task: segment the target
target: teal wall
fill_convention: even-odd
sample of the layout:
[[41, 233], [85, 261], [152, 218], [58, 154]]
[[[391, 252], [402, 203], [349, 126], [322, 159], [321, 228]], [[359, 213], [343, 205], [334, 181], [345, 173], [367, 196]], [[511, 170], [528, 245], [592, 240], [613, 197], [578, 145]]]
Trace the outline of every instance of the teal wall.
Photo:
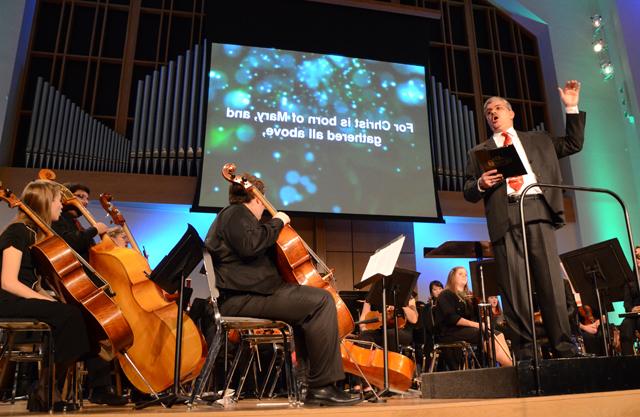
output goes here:
[[[546, 77], [549, 104], [554, 113], [554, 127], [562, 126], [562, 118], [557, 92], [553, 92], [556, 81], [560, 84], [569, 79], [579, 79], [582, 83], [580, 108], [588, 113], [585, 146], [582, 152], [570, 158], [569, 164], [572, 178], [565, 182], [581, 185], [611, 189], [622, 197], [630, 212], [634, 236], [640, 239], [639, 199], [640, 157], [640, 136], [637, 123], [632, 125], [624, 118], [622, 100], [619, 90], [622, 86], [630, 91], [628, 109], [637, 109], [638, 99], [634, 89], [633, 80], [640, 68], [634, 67], [635, 56], [633, 51], [637, 48], [631, 38], [635, 32], [625, 33], [618, 14], [638, 13], [638, 1], [554, 0], [495, 0], [494, 4], [504, 9], [532, 32], [546, 32], [542, 37], [548, 40], [550, 51], [541, 51], [545, 73], [553, 75]], [[576, 200], [578, 241], [584, 246], [615, 237], [620, 239], [624, 249], [628, 246], [623, 218], [617, 203], [608, 197], [578, 194]], [[610, 56], [616, 68], [616, 75], [612, 80], [604, 81], [599, 71], [598, 57], [591, 50], [592, 34], [591, 17], [594, 13], [604, 16], [604, 28]], [[627, 45], [631, 45], [635, 48], [630, 50]]]

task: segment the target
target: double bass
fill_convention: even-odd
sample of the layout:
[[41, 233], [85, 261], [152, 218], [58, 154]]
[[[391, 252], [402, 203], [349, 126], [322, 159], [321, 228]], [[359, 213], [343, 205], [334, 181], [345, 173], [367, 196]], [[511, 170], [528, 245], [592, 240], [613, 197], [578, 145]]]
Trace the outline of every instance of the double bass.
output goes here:
[[[118, 356], [120, 366], [129, 381], [140, 391], [146, 393], [156, 393], [168, 389], [174, 383], [174, 371], [178, 308], [176, 303], [166, 299], [162, 290], [155, 283], [148, 279], [151, 270], [147, 260], [141, 253], [133, 249], [117, 247], [106, 234], [99, 243], [91, 247], [89, 263], [107, 280], [115, 292], [114, 300], [120, 308], [130, 325], [134, 336], [133, 342], [127, 350], [127, 356], [122, 355]], [[195, 379], [203, 366], [206, 352], [206, 344], [203, 337], [193, 321], [183, 312], [183, 327], [182, 350], [180, 369], [180, 381], [185, 382]], [[78, 199], [65, 187], [58, 184], [61, 189], [63, 204], [73, 206], [93, 226], [97, 223], [91, 214]], [[40, 173], [50, 180], [55, 180], [55, 174], [51, 171]], [[109, 214], [120, 213], [116, 209]]]
[[[355, 375], [360, 375], [360, 371], [374, 385], [383, 387], [383, 367], [384, 355], [383, 350], [373, 344], [368, 344], [370, 348], [363, 348], [344, 338], [353, 332], [355, 325], [352, 317], [346, 305], [337, 292], [333, 283], [334, 278], [333, 272], [309, 247], [290, 225], [286, 225], [281, 231], [276, 242], [277, 256], [277, 267], [286, 282], [302, 285], [307, 285], [327, 290], [332, 296], [336, 305], [338, 322], [338, 331], [341, 342], [340, 348], [344, 370]], [[411, 386], [415, 364], [410, 358], [394, 352], [389, 352], [388, 358], [389, 365], [390, 385], [394, 390], [405, 391]], [[269, 213], [273, 216], [278, 212], [260, 191], [250, 182], [246, 178], [236, 175], [236, 166], [232, 163], [226, 163], [222, 169], [222, 175], [227, 181], [241, 185], [246, 191], [261, 201]], [[325, 270], [324, 276], [317, 270], [314, 262]]]
[[134, 338], [133, 332], [123, 313], [113, 299], [114, 291], [106, 281], [88, 265], [85, 261], [34, 212], [8, 189], [3, 189], [0, 182], [0, 199], [5, 200], [11, 208], [18, 208], [30, 218], [44, 234], [43, 238], [37, 241], [31, 248], [31, 253], [39, 272], [54, 290], [62, 302], [73, 304], [79, 307], [85, 318], [90, 341], [103, 359], [110, 360], [133, 345]]

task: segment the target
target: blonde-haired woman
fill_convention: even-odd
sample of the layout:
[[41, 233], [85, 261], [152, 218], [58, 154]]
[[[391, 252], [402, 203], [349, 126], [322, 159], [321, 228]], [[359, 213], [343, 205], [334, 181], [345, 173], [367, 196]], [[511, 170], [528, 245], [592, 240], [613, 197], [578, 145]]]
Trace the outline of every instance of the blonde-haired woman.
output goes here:
[[[448, 342], [465, 341], [472, 344], [478, 345], [480, 341], [479, 323], [477, 309], [473, 301], [473, 297], [468, 287], [467, 273], [465, 267], [457, 266], [449, 272], [444, 291], [438, 296], [438, 308], [439, 322], [441, 331], [438, 340], [442, 342]], [[501, 366], [511, 366], [512, 362], [504, 336], [496, 333], [496, 357]]]
[[[58, 302], [44, 292], [38, 291], [39, 281], [29, 248], [39, 239], [43, 237], [43, 233], [23, 212], [19, 212], [15, 219], [8, 225], [0, 235], [0, 251], [2, 255], [0, 262], [0, 316], [4, 318], [26, 318], [39, 320], [51, 325], [54, 348], [54, 360], [56, 364], [56, 375], [58, 379], [64, 376], [68, 367], [75, 363], [78, 358], [89, 351], [89, 343], [83, 317], [78, 308]], [[56, 184], [46, 181], [38, 180], [27, 184], [20, 199], [48, 225], [59, 218], [62, 209], [61, 196]], [[30, 411], [46, 411], [46, 402], [45, 381], [41, 379], [30, 394], [27, 406]], [[58, 410], [64, 410], [67, 404], [59, 402], [54, 406]]]

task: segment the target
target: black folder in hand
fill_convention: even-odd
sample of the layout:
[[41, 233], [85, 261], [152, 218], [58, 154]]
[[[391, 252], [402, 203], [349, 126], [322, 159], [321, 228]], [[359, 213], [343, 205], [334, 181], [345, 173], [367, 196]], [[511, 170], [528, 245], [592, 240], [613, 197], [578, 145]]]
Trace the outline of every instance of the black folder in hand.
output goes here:
[[511, 146], [501, 147], [490, 149], [480, 149], [475, 152], [476, 157], [483, 171], [487, 171], [495, 169], [506, 178], [528, 174], [514, 146], [510, 145]]

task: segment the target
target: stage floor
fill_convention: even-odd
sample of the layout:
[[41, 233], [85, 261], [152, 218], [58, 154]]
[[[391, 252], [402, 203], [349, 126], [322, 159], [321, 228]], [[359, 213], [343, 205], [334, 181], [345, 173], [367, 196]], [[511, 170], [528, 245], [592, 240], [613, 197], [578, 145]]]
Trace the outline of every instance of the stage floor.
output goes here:
[[[86, 402], [83, 410], [68, 414], [105, 417], [114, 417], [126, 415], [139, 415], [145, 417], [208, 413], [227, 413], [233, 417], [277, 416], [298, 417], [316, 416], [367, 417], [374, 415], [378, 417], [414, 417], [418, 416], [449, 417], [495, 417], [499, 416], [520, 417], [588, 417], [605, 416], [628, 417], [640, 417], [640, 390], [625, 391], [523, 398], [479, 400], [472, 399], [456, 400], [440, 400], [391, 398], [384, 404], [363, 403], [352, 407], [290, 407], [282, 400], [267, 401], [243, 400], [232, 407], [224, 409], [217, 407], [200, 405], [190, 411], [184, 406], [175, 406], [169, 409], [156, 406], [142, 410], [134, 410], [130, 407], [117, 407], [97, 406]], [[37, 415], [26, 410], [26, 401], [19, 401], [13, 405], [4, 403], [0, 405], [0, 416], [16, 416]]]

